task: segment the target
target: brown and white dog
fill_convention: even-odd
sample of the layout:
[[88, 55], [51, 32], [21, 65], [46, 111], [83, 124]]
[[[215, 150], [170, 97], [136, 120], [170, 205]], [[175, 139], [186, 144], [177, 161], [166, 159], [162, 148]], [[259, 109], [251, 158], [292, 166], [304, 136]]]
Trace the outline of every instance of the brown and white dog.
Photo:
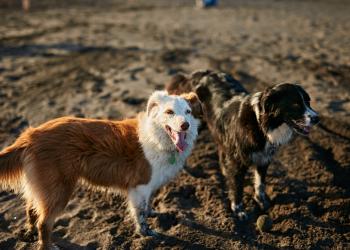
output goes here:
[[63, 210], [70, 198], [79, 180], [94, 186], [107, 188], [127, 194], [131, 212], [135, 219], [137, 231], [143, 235], [156, 235], [153, 231], [149, 229], [146, 220], [149, 211], [149, 201], [153, 192], [174, 177], [183, 167], [186, 159], [190, 153], [197, 135], [197, 130], [199, 122], [194, 116], [200, 107], [196, 94], [192, 93], [180, 96], [169, 95], [164, 91], [155, 91], [149, 99], [146, 112], [139, 114], [137, 118], [118, 121], [87, 119], [68, 117], [59, 118], [47, 122], [35, 128], [27, 128], [13, 144], [0, 152], [0, 179], [2, 186], [14, 188], [22, 193], [27, 203], [26, 211], [27, 215], [28, 234], [32, 233], [36, 225], [39, 231], [39, 249], [49, 249], [51, 244], [51, 233], [56, 216]]
[[231, 201], [231, 209], [241, 220], [247, 217], [242, 204], [244, 178], [249, 165], [255, 165], [255, 194], [254, 198], [260, 207], [265, 210], [269, 207], [269, 200], [265, 192], [265, 179], [267, 170], [277, 149], [282, 145], [288, 143], [294, 134], [308, 135], [312, 126], [319, 122], [318, 114], [310, 107], [310, 97], [300, 85], [288, 83], [277, 84], [260, 92], [249, 94], [240, 83], [229, 75], [223, 73], [208, 70], [195, 72], [188, 76], [180, 74], [174, 77], [167, 87], [168, 92], [172, 94], [179, 94], [194, 91], [203, 105], [204, 113], [204, 119], [207, 124], [212, 135], [218, 146], [220, 163], [224, 175], [225, 175]]

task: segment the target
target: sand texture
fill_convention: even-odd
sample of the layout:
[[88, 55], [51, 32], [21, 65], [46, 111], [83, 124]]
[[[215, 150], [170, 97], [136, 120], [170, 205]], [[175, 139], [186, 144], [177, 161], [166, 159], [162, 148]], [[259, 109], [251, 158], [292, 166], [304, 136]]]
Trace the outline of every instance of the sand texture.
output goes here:
[[[271, 0], [251, 1], [221, 1], [220, 8], [205, 10], [193, 9], [194, 1], [137, 1], [70, 1], [32, 1], [32, 12], [25, 13], [0, 0], [0, 146], [9, 145], [23, 129], [59, 116], [72, 115], [83, 117], [119, 119], [132, 116], [144, 109], [147, 98], [155, 89], [162, 89], [174, 73], [209, 68], [224, 71], [239, 79], [249, 91], [257, 91], [278, 82], [299, 82], [312, 96], [312, 105], [321, 115], [321, 124], [313, 130], [308, 138], [298, 137], [279, 151], [268, 171], [267, 192], [273, 201], [268, 213], [274, 222], [270, 232], [260, 232], [255, 225], [256, 219], [261, 213], [253, 202], [252, 175], [247, 176], [244, 200], [250, 213], [249, 221], [241, 224], [233, 219], [226, 196], [227, 190], [218, 163], [217, 150], [204, 124], [201, 130], [197, 145], [184, 170], [176, 179], [161, 189], [154, 197], [153, 207], [162, 214], [149, 220], [151, 227], [162, 234], [158, 239], [137, 237], [123, 198], [116, 195], [92, 192], [83, 187], [77, 189], [64, 212], [56, 221], [53, 236], [60, 249], [223, 249], [285, 248], [308, 249], [328, 248], [350, 249], [350, 2], [346, 1], [275, 1]], [[0, 249], [30, 249], [34, 243], [23, 241], [17, 237], [25, 222], [24, 203], [19, 196], [7, 191], [0, 191]]]

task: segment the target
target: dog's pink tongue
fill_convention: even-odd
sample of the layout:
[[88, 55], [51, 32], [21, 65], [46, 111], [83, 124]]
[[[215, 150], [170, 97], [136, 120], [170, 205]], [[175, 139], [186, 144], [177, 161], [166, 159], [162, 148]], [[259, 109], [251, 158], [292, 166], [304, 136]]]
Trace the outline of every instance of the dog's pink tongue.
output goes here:
[[185, 140], [186, 133], [184, 132], [174, 132], [175, 138], [175, 145], [178, 151], [182, 153], [186, 148], [188, 145]]

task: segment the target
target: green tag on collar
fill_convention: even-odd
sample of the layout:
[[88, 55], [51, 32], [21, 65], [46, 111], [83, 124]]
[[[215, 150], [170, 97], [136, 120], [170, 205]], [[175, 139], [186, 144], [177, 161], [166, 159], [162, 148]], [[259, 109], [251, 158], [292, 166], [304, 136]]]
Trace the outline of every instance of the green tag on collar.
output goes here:
[[174, 151], [168, 159], [168, 162], [172, 165], [176, 163], [176, 159]]

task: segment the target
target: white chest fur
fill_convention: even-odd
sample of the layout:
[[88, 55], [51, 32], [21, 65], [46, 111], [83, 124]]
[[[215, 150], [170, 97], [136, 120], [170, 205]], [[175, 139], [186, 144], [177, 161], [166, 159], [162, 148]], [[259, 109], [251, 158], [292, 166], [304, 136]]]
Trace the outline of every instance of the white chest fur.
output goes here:
[[184, 153], [179, 154], [178, 152], [158, 152], [157, 150], [149, 149], [146, 147], [144, 147], [144, 150], [146, 157], [150, 163], [152, 168], [152, 172], [151, 179], [148, 185], [152, 190], [156, 190], [168, 182], [177, 175], [179, 171], [184, 167], [185, 161], [191, 151], [187, 149]]
[[283, 124], [276, 128], [277, 129], [269, 130], [267, 134], [267, 135], [269, 142], [277, 146], [279, 146], [285, 144], [291, 139], [293, 132], [293, 130], [285, 123], [283, 123]]
[[275, 129], [268, 131], [267, 136], [268, 140], [265, 145], [264, 150], [263, 150], [259, 152], [255, 152], [251, 155], [253, 163], [259, 165], [265, 165], [270, 163], [274, 154], [278, 147], [285, 144], [289, 142], [289, 141], [292, 137], [293, 133], [292, 129], [285, 123], [284, 123]]
[[197, 125], [193, 124], [194, 133], [188, 133], [187, 140], [188, 145], [184, 152], [178, 153], [175, 149], [175, 147], [164, 130], [156, 126], [149, 120], [145, 116], [141, 116], [139, 134], [141, 144], [145, 155], [152, 168], [151, 178], [148, 184], [146, 184], [148, 190], [152, 192], [159, 188], [175, 177], [178, 172], [183, 168], [186, 160], [192, 150], [194, 141], [197, 135]]

